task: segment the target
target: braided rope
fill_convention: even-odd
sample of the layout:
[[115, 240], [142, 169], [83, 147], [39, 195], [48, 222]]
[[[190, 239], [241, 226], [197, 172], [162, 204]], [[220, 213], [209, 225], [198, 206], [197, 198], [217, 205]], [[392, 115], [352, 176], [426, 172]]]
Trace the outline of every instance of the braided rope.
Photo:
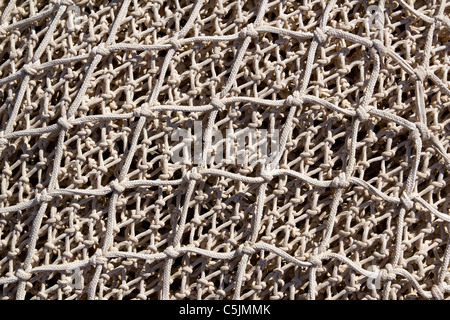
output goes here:
[[[386, 12], [383, 30], [373, 31], [368, 26], [368, 16], [361, 1], [307, 1], [302, 5], [295, 1], [183, 1], [105, 1], [7, 3], [1, 8], [0, 29], [0, 86], [1, 104], [0, 151], [0, 284], [3, 296], [18, 299], [153, 299], [257, 299], [445, 299], [450, 291], [448, 268], [450, 263], [448, 175], [450, 165], [448, 132], [449, 121], [448, 50], [450, 5], [444, 2], [416, 8], [402, 0], [379, 2]], [[234, 164], [229, 158], [215, 164], [206, 156], [213, 149], [213, 130], [260, 128], [280, 131], [279, 149], [271, 164]], [[191, 128], [195, 119], [204, 122], [203, 154], [198, 164], [169, 162], [172, 154], [184, 146], [169, 138], [175, 130]], [[79, 26], [67, 26], [69, 5], [84, 9]], [[82, 269], [83, 288], [71, 286], [73, 270]], [[368, 285], [370, 278], [383, 286], [374, 288]]]

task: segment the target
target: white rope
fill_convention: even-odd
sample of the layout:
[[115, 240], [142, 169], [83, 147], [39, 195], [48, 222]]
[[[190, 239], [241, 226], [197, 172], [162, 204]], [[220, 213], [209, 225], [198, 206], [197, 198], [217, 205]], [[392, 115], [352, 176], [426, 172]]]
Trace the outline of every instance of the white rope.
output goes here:
[[[439, 272], [429, 289], [425, 286], [423, 270], [432, 264], [425, 255], [441, 243], [444, 224], [450, 222], [444, 193], [450, 160], [445, 132], [448, 119], [441, 119], [450, 92], [444, 70], [437, 66], [443, 50], [435, 44], [440, 29], [450, 29], [450, 20], [445, 16], [446, 2], [442, 2], [432, 17], [402, 0], [395, 1], [409, 18], [428, 27], [423, 34], [393, 43], [379, 32], [374, 37], [357, 32], [360, 21], [334, 22], [351, 9], [334, 0], [324, 4], [317, 17], [305, 24], [300, 4], [261, 1], [248, 17], [241, 2], [218, 1], [215, 11], [205, 16], [208, 6], [201, 0], [166, 11], [167, 17], [160, 17], [161, 3], [138, 4], [128, 0], [115, 9], [110, 28], [95, 12], [84, 23], [88, 43], [78, 44], [76, 33], [59, 29], [70, 1], [62, 1], [44, 7], [28, 17], [17, 21], [17, 1], [7, 3], [0, 18], [0, 40], [9, 44], [11, 58], [1, 67], [0, 85], [5, 95], [0, 114], [6, 115], [0, 129], [1, 179], [0, 231], [10, 230], [0, 243], [2, 252], [0, 286], [20, 300], [37, 291], [30, 283], [42, 281], [41, 295], [55, 294], [37, 274], [69, 273], [82, 268], [91, 276], [86, 290], [88, 299], [103, 298], [112, 263], [120, 263], [122, 269], [137, 268], [134, 260], [143, 260], [153, 270], [132, 280], [122, 275], [123, 288], [138, 285], [141, 299], [155, 291], [162, 300], [189, 296], [190, 291], [236, 299], [261, 298], [281, 299], [286, 289], [308, 298], [375, 295], [386, 299], [403, 293], [391, 284], [402, 278], [407, 284], [406, 294], [417, 294], [426, 299], [444, 299], [450, 290], [447, 282], [450, 248], [447, 240], [445, 251], [434, 263]], [[244, 125], [243, 135], [255, 127], [282, 131], [273, 162], [238, 167], [230, 164], [230, 158], [218, 164], [208, 163], [208, 154], [216, 152], [213, 131], [220, 127], [234, 130]], [[171, 143], [168, 136], [180, 123], [204, 120], [202, 158], [197, 164], [169, 164], [169, 156], [187, 146]], [[324, 289], [324, 269], [338, 282], [347, 271], [352, 274], [344, 293]], [[420, 271], [413, 270], [404, 255], [418, 241]], [[363, 293], [361, 283], [375, 279], [383, 284], [382, 292]], [[298, 10], [269, 21], [265, 15], [276, 9], [284, 13], [286, 5], [300, 6]], [[287, 289], [273, 277], [293, 273], [295, 286]], [[26, 46], [15, 48], [16, 33], [32, 30]], [[412, 221], [423, 219], [418, 207], [431, 214], [421, 231]], [[235, 12], [234, 22], [226, 26], [220, 21], [231, 7]], [[379, 271], [369, 270], [368, 264], [380, 258], [385, 259]], [[412, 42], [421, 40], [415, 51], [423, 57], [416, 62], [410, 51]], [[156, 30], [169, 21], [176, 21], [161, 38]], [[233, 270], [233, 290], [224, 291], [229, 271]], [[36, 34], [35, 25], [41, 23], [47, 28], [40, 39]], [[174, 293], [173, 280], [180, 276], [182, 291]], [[152, 222], [146, 231], [139, 230], [141, 218]], [[403, 91], [414, 91], [411, 100], [402, 101]], [[128, 13], [132, 9], [142, 13], [140, 22]], [[378, 235], [372, 227], [381, 225], [389, 229]], [[346, 50], [359, 52], [352, 61], [345, 55]], [[410, 134], [404, 142], [389, 134]], [[161, 282], [148, 292], [148, 284], [158, 278]], [[220, 289], [210, 285], [219, 274]], [[377, 246], [367, 258], [365, 247]], [[62, 253], [51, 262], [52, 249]], [[431, 235], [438, 237], [427, 244], [423, 239]], [[119, 242], [123, 227], [127, 231], [123, 241]], [[28, 235], [25, 246], [23, 231], [26, 225]], [[111, 146], [122, 144], [120, 154]], [[144, 32], [138, 23], [149, 22]], [[82, 63], [84, 71], [71, 70]], [[383, 9], [394, 10], [382, 1]], [[64, 49], [59, 43], [63, 31]], [[73, 78], [80, 84], [72, 88]], [[402, 159], [394, 153], [405, 152]], [[121, 289], [123, 295], [134, 291]], [[348, 75], [353, 67], [357, 75]], [[126, 78], [116, 78], [123, 71]], [[142, 251], [133, 247], [148, 246]]]

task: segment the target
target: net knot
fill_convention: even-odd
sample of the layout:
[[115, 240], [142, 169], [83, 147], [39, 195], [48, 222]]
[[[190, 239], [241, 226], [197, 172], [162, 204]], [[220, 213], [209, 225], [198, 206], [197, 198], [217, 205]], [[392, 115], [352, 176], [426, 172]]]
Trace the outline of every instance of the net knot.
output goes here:
[[241, 31], [241, 35], [242, 37], [246, 37], [257, 38], [259, 35], [258, 31], [255, 29], [253, 24], [249, 24], [248, 26]]
[[331, 183], [331, 187], [336, 188], [346, 188], [351, 184], [347, 181], [346, 177], [346, 174], [343, 172], [341, 172], [338, 176], [333, 179]]
[[356, 109], [356, 113], [359, 119], [363, 122], [369, 120], [370, 116], [370, 115], [364, 107], [360, 106]]
[[378, 52], [381, 56], [385, 56], [387, 54], [387, 50], [383, 43], [379, 40], [376, 39], [372, 40], [372, 45]]
[[392, 281], [396, 279], [396, 275], [394, 271], [394, 269], [391, 264], [387, 264], [385, 267], [385, 269], [380, 270], [378, 276], [378, 278], [382, 281]]
[[120, 193], [124, 192], [126, 188], [116, 179], [111, 182], [109, 186], [114, 191], [116, 191]]
[[186, 179], [189, 180], [193, 180], [197, 181], [202, 180], [202, 175], [193, 170], [194, 171], [188, 172], [186, 174]]
[[58, 119], [58, 124], [62, 129], [67, 130], [71, 129], [74, 126], [66, 119], [68, 118], [62, 117]]
[[316, 256], [311, 256], [309, 260], [310, 263], [315, 267], [321, 267], [322, 265], [322, 258], [321, 260], [318, 256], [314, 255]]
[[94, 265], [101, 265], [107, 263], [107, 258], [103, 256], [103, 253], [101, 249], [98, 249], [95, 254], [91, 257], [89, 259], [89, 264]]
[[421, 136], [423, 140], [427, 140], [431, 139], [431, 133], [427, 126], [424, 124], [420, 122], [416, 122], [416, 126], [419, 132], [420, 132], [420, 136]]
[[326, 35], [326, 30], [322, 29], [324, 28], [317, 27], [314, 31], [314, 35], [316, 39], [317, 39], [319, 43], [325, 43], [328, 38], [327, 33]]
[[420, 133], [419, 129], [417, 129], [413, 128], [410, 132], [409, 137], [409, 139], [415, 140], [423, 138]]
[[36, 196], [35, 198], [37, 203], [49, 202], [52, 201], [53, 197], [52, 196], [48, 194], [46, 189], [43, 189], [41, 192], [41, 193], [36, 194]]
[[221, 100], [217, 98], [213, 98], [211, 101], [211, 105], [216, 109], [220, 111], [221, 111], [225, 110], [226, 106], [225, 105]]
[[262, 172], [260, 176], [264, 179], [264, 181], [268, 183], [272, 181], [273, 180], [273, 176], [270, 171], [266, 171]]
[[406, 193], [407, 192], [403, 192], [400, 198], [402, 202], [406, 208], [407, 210], [411, 210], [414, 206], [414, 202], [411, 199]]
[[180, 50], [182, 47], [182, 45], [178, 38], [178, 34], [175, 34], [169, 41], [169, 42], [175, 50]]
[[133, 116], [135, 117], [139, 117], [143, 116], [148, 117], [155, 117], [155, 112], [151, 110], [151, 109], [148, 104], [149, 103], [144, 103], [142, 106], [133, 110]]
[[93, 48], [92, 49], [90, 53], [91, 56], [94, 57], [98, 54], [104, 56], [108, 55], [110, 54], [110, 50], [106, 47], [104, 43], [100, 43], [100, 44], [96, 46]]
[[39, 64], [38, 63], [34, 63], [30, 62], [30, 63], [24, 65], [23, 68], [23, 69], [28, 75], [33, 76], [37, 74], [38, 74], [39, 70], [38, 69]]
[[176, 250], [175, 250], [173, 246], [171, 246], [167, 247], [164, 251], [164, 252], [167, 256], [168, 257], [174, 259], [175, 259], [181, 254]]
[[133, 112], [133, 117], [141, 117], [142, 115], [142, 111], [141, 107], [134, 109]]
[[298, 93], [298, 92], [288, 96], [285, 100], [285, 104], [289, 106], [300, 106], [302, 103], [303, 102]]
[[444, 300], [444, 291], [442, 285], [433, 285], [431, 291], [433, 299], [438, 300]]
[[415, 77], [417, 81], [423, 82], [427, 77], [427, 72], [424, 67], [420, 66], [418, 66], [415, 70]]
[[31, 273], [26, 271], [23, 269], [18, 269], [15, 275], [18, 279], [22, 281], [26, 281], [30, 279], [32, 276], [32, 274]]
[[240, 245], [238, 249], [238, 254], [240, 254], [253, 255], [256, 251], [250, 244], [246, 243], [241, 245]]

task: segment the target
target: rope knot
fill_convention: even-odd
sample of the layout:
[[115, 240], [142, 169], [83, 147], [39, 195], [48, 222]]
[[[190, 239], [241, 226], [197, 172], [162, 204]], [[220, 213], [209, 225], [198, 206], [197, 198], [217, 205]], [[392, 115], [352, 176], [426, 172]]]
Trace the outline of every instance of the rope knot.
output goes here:
[[95, 254], [91, 257], [89, 259], [89, 264], [94, 265], [101, 265], [107, 263], [107, 258], [103, 256], [102, 250], [100, 249], [98, 249]]
[[36, 196], [35, 198], [37, 203], [49, 202], [52, 201], [53, 197], [52, 196], [48, 194], [46, 189], [43, 189], [41, 192], [41, 193], [36, 194]]
[[270, 182], [273, 180], [273, 176], [270, 171], [266, 171], [262, 172], [260, 176], [265, 180], [265, 182], [269, 183]]
[[392, 281], [396, 279], [396, 275], [394, 272], [394, 270], [391, 264], [387, 264], [385, 267], [385, 269], [380, 270], [378, 276], [381, 281]]
[[360, 106], [356, 109], [356, 113], [359, 119], [363, 122], [369, 120], [370, 116], [370, 115], [364, 107]]
[[378, 52], [381, 56], [385, 56], [387, 54], [387, 50], [383, 43], [379, 40], [376, 39], [372, 40], [372, 45]]
[[338, 176], [333, 179], [331, 183], [331, 187], [336, 188], [346, 188], [351, 184], [347, 181], [346, 177], [346, 174], [343, 172], [341, 172]]
[[174, 247], [172, 246], [167, 247], [164, 251], [164, 252], [167, 256], [168, 257], [174, 259], [175, 259], [180, 255], [178, 251], [174, 249]]
[[106, 47], [104, 43], [100, 43], [99, 45], [92, 48], [90, 55], [93, 57], [94, 57], [98, 54], [104, 56], [108, 55], [110, 54], [110, 50]]
[[314, 31], [314, 35], [316, 39], [317, 39], [319, 43], [323, 43], [327, 41], [328, 37], [325, 30], [323, 28], [317, 27]]
[[73, 126], [67, 119], [68, 118], [62, 117], [58, 119], [58, 122], [57, 122], [60, 127], [65, 130], [68, 130], [74, 127]]
[[23, 269], [18, 269], [15, 275], [19, 280], [24, 281], [28, 281], [32, 276], [32, 274], [31, 273], [26, 271]]
[[188, 172], [186, 174], [186, 179], [189, 180], [193, 180], [197, 181], [202, 180], [202, 175], [193, 170], [194, 171]]
[[409, 139], [414, 140], [421, 139], [422, 137], [419, 130], [417, 129], [412, 129], [409, 134]]
[[113, 191], [116, 191], [120, 193], [124, 192], [126, 188], [116, 179], [111, 182], [109, 186], [110, 186]]
[[309, 262], [315, 267], [321, 267], [322, 265], [322, 260], [317, 256], [315, 255], [310, 257]]
[[300, 96], [297, 91], [296, 93], [293, 94], [289, 96], [285, 99], [285, 104], [289, 106], [300, 106], [303, 102], [303, 101], [300, 97]]
[[180, 50], [182, 47], [182, 45], [178, 38], [178, 34], [175, 34], [169, 41], [169, 42], [175, 50]]
[[248, 26], [241, 31], [241, 36], [246, 37], [257, 38], [259, 35], [258, 31], [255, 29], [253, 24], [249, 24]]
[[239, 254], [253, 255], [256, 251], [252, 246], [247, 243], [240, 245], [238, 250]]
[[152, 111], [148, 104], [149, 103], [144, 103], [141, 107], [137, 108], [133, 111], [133, 116], [135, 117], [139, 117], [143, 116], [148, 117], [156, 117], [156, 115], [154, 111]]
[[431, 133], [427, 126], [424, 124], [420, 122], [416, 122], [416, 126], [419, 132], [420, 132], [420, 136], [421, 136], [423, 140], [427, 140], [431, 139]]
[[23, 69], [28, 75], [33, 76], [37, 74], [38, 74], [39, 70], [38, 71], [39, 63], [34, 63], [30, 62], [30, 63], [24, 65], [23, 68]]
[[414, 202], [411, 199], [406, 193], [407, 192], [403, 192], [400, 198], [402, 202], [406, 208], [407, 210], [411, 210], [414, 206]]
[[142, 111], [141, 107], [134, 109], [133, 112], [133, 117], [141, 117], [142, 113]]
[[424, 67], [420, 66], [418, 66], [415, 70], [415, 77], [418, 81], [422, 82], [427, 78], [428, 74]]
[[221, 100], [217, 98], [213, 98], [211, 101], [211, 105], [216, 109], [220, 111], [221, 111], [225, 110], [226, 106], [225, 105]]

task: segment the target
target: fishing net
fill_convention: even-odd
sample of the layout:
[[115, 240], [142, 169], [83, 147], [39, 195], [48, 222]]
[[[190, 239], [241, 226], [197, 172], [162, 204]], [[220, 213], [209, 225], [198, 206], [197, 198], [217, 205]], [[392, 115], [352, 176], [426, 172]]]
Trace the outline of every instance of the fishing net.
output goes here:
[[[68, 1], [0, 1], [0, 295], [2, 299], [442, 299], [449, 297], [449, 194], [450, 56], [450, 5], [444, 1], [317, 1], [271, 0]], [[238, 162], [235, 154], [219, 157], [224, 144], [244, 157]], [[239, 136], [249, 143], [244, 149], [233, 146]], [[255, 145], [246, 134], [256, 131], [261, 139]], [[180, 153], [182, 161], [172, 161]]]

